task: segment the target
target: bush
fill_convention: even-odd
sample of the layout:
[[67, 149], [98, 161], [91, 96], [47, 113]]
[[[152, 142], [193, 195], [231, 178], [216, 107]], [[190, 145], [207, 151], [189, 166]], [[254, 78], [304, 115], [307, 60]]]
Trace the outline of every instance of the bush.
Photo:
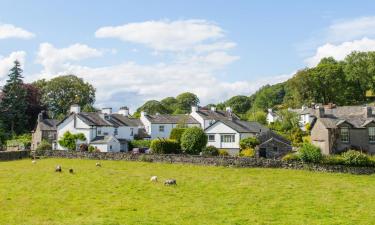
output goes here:
[[133, 140], [129, 142], [129, 150], [132, 150], [134, 148], [150, 148], [151, 142], [151, 140]]
[[92, 152], [91, 153], [96, 151], [96, 150], [94, 146], [90, 145], [88, 148], [88, 152]]
[[259, 140], [257, 138], [253, 137], [247, 137], [249, 138], [245, 138], [240, 141], [240, 149], [242, 150], [246, 150], [244, 149], [250, 148], [254, 149], [256, 146], [260, 144]]
[[299, 156], [302, 161], [305, 162], [319, 163], [322, 159], [321, 149], [309, 143], [303, 143], [300, 149], [299, 150]]
[[21, 149], [30, 149], [32, 138], [31, 134], [23, 134], [21, 135], [15, 136], [10, 140], [6, 141], [7, 148], [8, 147], [17, 147]]
[[203, 155], [206, 156], [217, 156], [219, 155], [219, 151], [216, 147], [212, 146], [208, 146], [204, 148], [202, 152]]
[[282, 158], [283, 161], [288, 161], [286, 162], [293, 161], [298, 161], [300, 160], [300, 156], [299, 158], [298, 154], [293, 153], [289, 153], [284, 156]]
[[254, 157], [255, 155], [255, 150], [252, 148], [247, 148], [245, 149], [240, 151], [239, 156], [242, 157]]
[[343, 165], [345, 164], [344, 161], [343, 157], [339, 155], [330, 155], [328, 156], [324, 156], [322, 160], [323, 165], [324, 164], [333, 165]]
[[342, 153], [341, 156], [345, 165], [358, 166], [372, 166], [373, 164], [369, 156], [365, 154], [355, 150], [349, 150], [349, 151]]
[[73, 134], [68, 131], [66, 132], [65, 132], [63, 136], [58, 142], [61, 146], [68, 149], [69, 150], [75, 150], [76, 148], [76, 144], [78, 140], [85, 141], [86, 139], [83, 133], [81, 133]]
[[219, 149], [218, 152], [219, 152], [219, 156], [229, 156], [229, 154], [227, 150], [223, 149]]
[[177, 128], [173, 128], [171, 131], [170, 136], [169, 138], [175, 140], [179, 143], [181, 143], [181, 138], [183, 134], [186, 130], [186, 128], [181, 128], [175, 127]]
[[179, 143], [175, 140], [168, 139], [162, 140], [164, 139], [156, 139], [151, 142], [151, 146], [152, 153], [163, 154], [177, 154], [181, 152]]
[[86, 144], [80, 144], [79, 149], [81, 151], [88, 151], [88, 145]]
[[36, 151], [39, 152], [43, 152], [47, 150], [52, 150], [52, 146], [48, 141], [44, 140], [42, 140], [42, 142], [37, 146]]
[[185, 132], [182, 134], [181, 141], [181, 146], [184, 152], [184, 153], [191, 154], [199, 154], [204, 149], [207, 144], [208, 138], [207, 140], [207, 136], [201, 128], [197, 127], [190, 127], [192, 128], [187, 128]]

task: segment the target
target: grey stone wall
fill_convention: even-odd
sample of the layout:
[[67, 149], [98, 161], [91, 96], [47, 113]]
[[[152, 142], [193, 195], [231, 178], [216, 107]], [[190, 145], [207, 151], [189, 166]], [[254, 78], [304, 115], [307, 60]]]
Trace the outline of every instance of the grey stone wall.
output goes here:
[[24, 150], [26, 151], [0, 151], [0, 161], [5, 161], [16, 160], [24, 158], [28, 158], [30, 155], [30, 151]]
[[286, 162], [281, 160], [275, 159], [252, 158], [242, 157], [210, 157], [187, 155], [173, 155], [151, 154], [136, 154], [116, 152], [101, 152], [93, 153], [68, 151], [46, 151], [39, 156], [62, 158], [74, 158], [100, 160], [115, 160], [138, 161], [152, 162], [175, 163], [206, 165], [217, 166], [240, 167], [251, 167], [274, 168], [299, 169], [327, 172], [352, 173], [353, 174], [370, 174], [375, 173], [375, 167], [354, 167], [339, 165], [306, 164], [299, 162]]

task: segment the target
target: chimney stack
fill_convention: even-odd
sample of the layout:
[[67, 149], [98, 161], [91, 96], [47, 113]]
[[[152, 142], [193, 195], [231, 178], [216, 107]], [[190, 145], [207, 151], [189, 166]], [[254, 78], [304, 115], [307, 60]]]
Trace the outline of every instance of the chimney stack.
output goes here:
[[128, 117], [130, 115], [129, 110], [129, 108], [125, 106], [123, 107], [121, 107], [118, 113], [124, 116]]
[[75, 114], [80, 113], [80, 106], [78, 104], [75, 104], [71, 105], [70, 109], [70, 113], [77, 113]]
[[211, 106], [211, 111], [215, 112], [216, 111], [216, 107], [215, 106]]
[[369, 118], [373, 116], [372, 113], [372, 107], [368, 106], [365, 107], [365, 112], [366, 118]]
[[193, 112], [197, 112], [198, 111], [198, 107], [196, 106], [192, 106], [191, 112], [192, 111]]
[[147, 112], [143, 111], [141, 111], [141, 117], [145, 117], [147, 114]]
[[112, 108], [110, 107], [105, 107], [107, 108], [102, 108], [101, 112], [104, 114], [112, 114]]

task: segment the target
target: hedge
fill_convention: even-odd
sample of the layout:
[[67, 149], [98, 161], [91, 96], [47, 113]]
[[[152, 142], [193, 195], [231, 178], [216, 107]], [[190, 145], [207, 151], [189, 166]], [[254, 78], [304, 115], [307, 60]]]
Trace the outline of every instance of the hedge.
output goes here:
[[175, 140], [169, 139], [156, 139], [151, 142], [151, 146], [150, 146], [152, 153], [161, 154], [177, 154], [181, 153], [180, 147], [179, 143]]

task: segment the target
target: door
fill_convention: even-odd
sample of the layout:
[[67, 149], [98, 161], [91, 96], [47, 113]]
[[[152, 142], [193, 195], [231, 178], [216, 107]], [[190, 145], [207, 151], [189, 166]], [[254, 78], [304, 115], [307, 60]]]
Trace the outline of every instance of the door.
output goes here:
[[259, 157], [266, 158], [267, 157], [266, 152], [266, 148], [260, 148], [259, 151]]

